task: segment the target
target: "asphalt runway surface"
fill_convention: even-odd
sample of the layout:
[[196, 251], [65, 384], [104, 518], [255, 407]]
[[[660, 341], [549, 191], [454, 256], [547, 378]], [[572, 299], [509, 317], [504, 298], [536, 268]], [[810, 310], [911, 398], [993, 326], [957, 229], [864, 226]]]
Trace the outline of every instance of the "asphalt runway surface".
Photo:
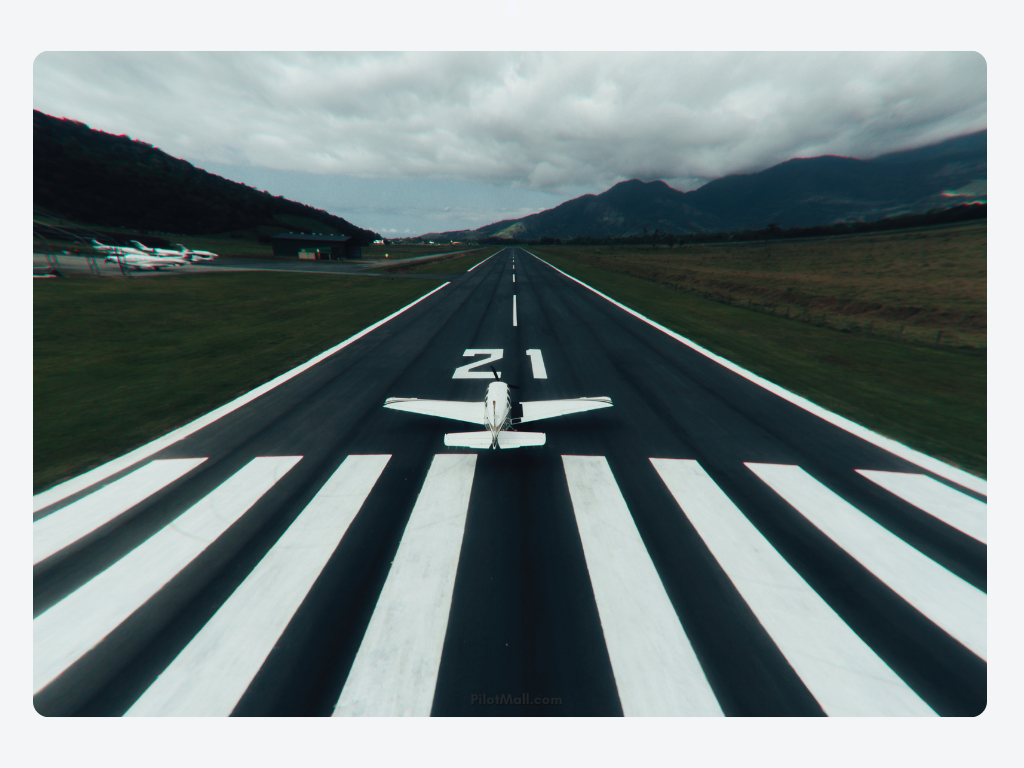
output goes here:
[[[614, 305], [522, 250], [509, 247], [319, 362], [163, 448], [37, 496], [34, 530], [34, 705], [44, 715], [428, 715], [440, 716], [715, 715], [977, 715], [987, 706], [985, 485], [933, 463], [905, 459], [800, 407]], [[547, 435], [544, 447], [479, 451], [444, 447], [444, 433], [471, 431], [472, 425], [381, 408], [388, 396], [483, 401], [490, 359], [520, 401], [609, 395], [614, 407], [521, 425]]]

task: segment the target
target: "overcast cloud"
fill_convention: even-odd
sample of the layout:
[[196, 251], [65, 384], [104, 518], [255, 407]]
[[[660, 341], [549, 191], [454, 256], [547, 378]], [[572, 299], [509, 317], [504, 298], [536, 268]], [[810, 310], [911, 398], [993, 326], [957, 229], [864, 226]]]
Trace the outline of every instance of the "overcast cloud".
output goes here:
[[392, 234], [476, 226], [541, 210], [585, 192], [601, 192], [624, 178], [661, 179], [684, 191], [726, 174], [758, 171], [794, 157], [838, 154], [862, 158], [926, 144], [987, 127], [986, 62], [975, 53], [754, 54], [672, 53], [293, 53], [44, 53], [35, 60], [34, 108], [85, 122], [91, 127], [140, 139], [214, 172], [330, 210], [360, 225]]

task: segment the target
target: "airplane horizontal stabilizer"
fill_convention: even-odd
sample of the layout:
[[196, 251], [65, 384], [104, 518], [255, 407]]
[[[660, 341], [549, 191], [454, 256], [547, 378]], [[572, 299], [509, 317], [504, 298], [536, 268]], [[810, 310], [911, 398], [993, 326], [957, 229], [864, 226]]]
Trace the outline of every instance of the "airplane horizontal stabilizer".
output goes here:
[[486, 416], [483, 401], [472, 402], [433, 400], [413, 398], [391, 397], [385, 401], [384, 407], [396, 410], [463, 421], [479, 425], [484, 424]]
[[612, 402], [610, 397], [592, 397], [526, 402], [521, 403], [523, 414], [517, 423], [521, 423], [613, 406]]
[[[546, 437], [544, 433], [501, 431], [498, 435], [498, 448], [505, 449], [532, 446], [541, 446], [545, 444]], [[450, 433], [445, 435], [445, 445], [451, 447], [459, 447], [479, 449], [489, 449], [492, 445], [492, 436], [490, 432], [469, 432], [467, 433]]]

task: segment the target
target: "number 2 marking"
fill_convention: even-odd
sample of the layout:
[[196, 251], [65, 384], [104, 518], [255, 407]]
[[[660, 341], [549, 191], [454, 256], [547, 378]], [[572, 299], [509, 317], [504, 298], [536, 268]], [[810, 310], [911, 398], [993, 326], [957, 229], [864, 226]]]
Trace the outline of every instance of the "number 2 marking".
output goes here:
[[[456, 368], [452, 378], [455, 379], [493, 379], [493, 374], [489, 371], [477, 371], [472, 369], [489, 364], [491, 364], [503, 358], [503, 349], [466, 349], [462, 356], [470, 356], [489, 355], [487, 359], [467, 364]], [[498, 375], [500, 378], [500, 371]]]

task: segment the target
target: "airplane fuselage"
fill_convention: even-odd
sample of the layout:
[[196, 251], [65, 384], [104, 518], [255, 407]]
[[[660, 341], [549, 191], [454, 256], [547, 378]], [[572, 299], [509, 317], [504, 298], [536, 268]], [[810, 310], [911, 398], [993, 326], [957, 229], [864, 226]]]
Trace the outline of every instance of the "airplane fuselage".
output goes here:
[[510, 419], [511, 403], [508, 384], [495, 380], [488, 385], [485, 401], [485, 420], [492, 437], [492, 445], [496, 444], [499, 432], [507, 428]]

